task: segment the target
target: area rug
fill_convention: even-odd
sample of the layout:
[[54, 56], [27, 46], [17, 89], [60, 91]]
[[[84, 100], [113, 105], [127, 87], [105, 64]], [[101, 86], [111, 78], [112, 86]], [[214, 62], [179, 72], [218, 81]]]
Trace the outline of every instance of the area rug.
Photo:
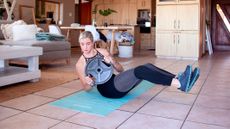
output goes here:
[[71, 72], [54, 70], [47, 70], [47, 69], [41, 71], [41, 77], [38, 82], [25, 82], [9, 85], [0, 87], [0, 102], [6, 101], [12, 99], [22, 96], [26, 95], [43, 90], [57, 86], [74, 80], [79, 79], [74, 71]]
[[142, 81], [140, 84], [130, 91], [127, 95], [123, 97], [118, 99], [114, 99], [106, 98], [100, 95], [96, 88], [88, 92], [84, 91], [81, 91], [71, 95], [59, 100], [58, 100], [51, 103], [49, 104], [55, 106], [62, 108], [65, 108], [82, 112], [99, 115], [101, 116], [105, 116], [122, 106], [124, 104], [135, 98], [148, 90], [154, 86], [154, 84], [150, 82], [146, 81]]

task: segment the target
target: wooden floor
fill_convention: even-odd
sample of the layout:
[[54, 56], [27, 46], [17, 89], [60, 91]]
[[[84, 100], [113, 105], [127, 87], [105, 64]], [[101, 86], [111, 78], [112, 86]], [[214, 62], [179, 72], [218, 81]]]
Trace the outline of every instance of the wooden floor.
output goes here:
[[[191, 92], [187, 94], [180, 91], [175, 88], [158, 85], [152, 88], [152, 89], [126, 104], [105, 117], [98, 116], [50, 106], [49, 103], [71, 94], [80, 90], [79, 86], [80, 86], [79, 80], [75, 80], [50, 89], [38, 92], [1, 103], [0, 104], [0, 128], [3, 129], [83, 129], [163, 129], [229, 129], [230, 127], [230, 52], [216, 52], [211, 56], [207, 55], [198, 61], [167, 59], [159, 59], [154, 56], [154, 51], [142, 51], [139, 53], [135, 53], [134, 57], [130, 59], [126, 59], [116, 58], [121, 62], [125, 69], [127, 69], [146, 63], [152, 63], [157, 66], [176, 74], [180, 71], [184, 70], [187, 64], [191, 64], [194, 68], [197, 66], [201, 68], [201, 75]], [[49, 69], [61, 69], [75, 72], [75, 64], [81, 52], [78, 49], [74, 48], [72, 52], [71, 64], [67, 65], [62, 63], [53, 64], [46, 67]]]

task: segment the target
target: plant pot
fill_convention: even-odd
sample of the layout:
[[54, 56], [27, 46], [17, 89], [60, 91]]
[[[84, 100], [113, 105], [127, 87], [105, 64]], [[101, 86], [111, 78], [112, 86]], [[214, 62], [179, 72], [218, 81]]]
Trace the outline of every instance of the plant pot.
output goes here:
[[119, 55], [118, 56], [122, 58], [129, 58], [133, 57], [133, 46], [118, 46]]

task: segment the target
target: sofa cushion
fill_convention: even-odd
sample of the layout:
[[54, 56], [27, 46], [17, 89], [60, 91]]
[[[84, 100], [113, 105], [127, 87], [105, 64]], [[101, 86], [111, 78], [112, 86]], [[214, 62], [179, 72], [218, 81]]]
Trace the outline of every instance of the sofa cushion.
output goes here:
[[[5, 24], [9, 24], [13, 22], [13, 21], [0, 20], [0, 26]], [[3, 33], [2, 32], [2, 28], [0, 31], [0, 40], [5, 39]]]
[[33, 40], [35, 39], [35, 35], [37, 32], [37, 26], [32, 24], [30, 25], [16, 25], [12, 27], [13, 36], [13, 40], [15, 41], [26, 40]]
[[18, 25], [25, 25], [26, 24], [23, 20], [20, 20], [16, 21], [11, 24], [1, 24], [1, 27], [2, 33], [4, 37], [4, 39], [8, 40], [12, 40], [13, 38], [13, 34], [12, 30], [13, 26]]
[[8, 45], [17, 45], [32, 46], [38, 46], [43, 48], [43, 52], [54, 51], [60, 51], [67, 50], [71, 49], [71, 44], [67, 41], [42, 41], [32, 40], [16, 41], [4, 40], [0, 40], [1, 43]]

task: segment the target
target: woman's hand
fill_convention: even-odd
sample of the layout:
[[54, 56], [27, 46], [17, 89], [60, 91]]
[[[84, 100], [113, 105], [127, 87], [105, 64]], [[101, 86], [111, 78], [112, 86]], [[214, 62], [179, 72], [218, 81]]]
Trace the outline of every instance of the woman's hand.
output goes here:
[[123, 72], [124, 69], [123, 68], [119, 62], [115, 60], [112, 56], [108, 55], [110, 56], [104, 56], [104, 58], [105, 62], [110, 64], [113, 65], [113, 66], [116, 70], [118, 72]]
[[95, 85], [95, 78], [94, 78], [90, 76], [86, 76], [85, 79], [87, 84], [92, 87], [93, 86]]

